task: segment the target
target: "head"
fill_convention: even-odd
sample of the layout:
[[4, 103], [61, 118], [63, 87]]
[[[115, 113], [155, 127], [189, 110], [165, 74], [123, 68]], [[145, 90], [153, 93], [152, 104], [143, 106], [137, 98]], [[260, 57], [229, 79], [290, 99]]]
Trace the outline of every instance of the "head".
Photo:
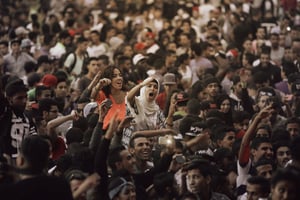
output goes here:
[[277, 171], [276, 171], [273, 176], [271, 180], [271, 199], [274, 200], [296, 200], [300, 196], [299, 187], [300, 182], [298, 181], [300, 180], [299, 173], [292, 169], [281, 169]]
[[154, 177], [153, 182], [154, 187], [156, 192], [159, 197], [166, 197], [170, 199], [172, 198], [176, 198], [177, 196], [177, 190], [175, 181], [173, 173], [169, 172], [165, 172], [165, 173], [156, 174]]
[[[67, 181], [69, 182], [70, 186], [72, 192], [75, 192], [80, 186], [83, 183], [87, 176], [83, 171], [77, 169], [73, 169], [66, 172], [65, 176]], [[84, 197], [86, 196], [86, 193], [83, 193], [83, 194], [79, 196]]]
[[98, 61], [99, 60], [95, 57], [91, 57], [91, 59], [90, 57], [87, 63], [87, 67], [88, 73], [92, 75], [93, 76], [94, 76], [100, 71], [100, 67]]
[[139, 134], [137, 134], [132, 137], [131, 138], [129, 144], [129, 149], [130, 153], [134, 156], [137, 161], [141, 161], [145, 162], [149, 160], [151, 155], [151, 152], [150, 143], [148, 139], [148, 138], [143, 135]]
[[132, 181], [127, 181], [125, 178], [121, 177], [116, 177], [118, 178], [113, 178], [110, 182], [108, 188], [108, 194], [110, 199], [113, 200], [135, 200], [136, 198], [136, 193], [135, 186]]
[[266, 198], [269, 196], [270, 190], [270, 182], [266, 178], [259, 176], [253, 176], [249, 178], [248, 178], [246, 186], [247, 198], [249, 200], [258, 200], [261, 198]]
[[58, 74], [58, 71], [56, 75], [55, 75], [57, 78], [57, 82], [54, 92], [55, 90], [55, 97], [60, 98], [65, 98], [67, 95], [69, 91], [69, 83], [67, 79], [67, 75], [63, 72], [59, 72]]
[[212, 179], [211, 174], [212, 176], [211, 168], [212, 168], [210, 164], [206, 161], [195, 161], [186, 167], [187, 174], [186, 175], [186, 180], [187, 190], [192, 193], [200, 195], [200, 197], [205, 196], [205, 194], [209, 193], [211, 189], [211, 183]]
[[270, 181], [272, 176], [273, 170], [273, 164], [274, 164], [272, 159], [267, 159], [263, 157], [261, 157], [254, 165], [254, 175], [263, 177]]
[[271, 143], [269, 139], [265, 137], [258, 137], [253, 139], [250, 147], [251, 149], [251, 155], [252, 153], [254, 163], [258, 161], [259, 159], [263, 157], [267, 159], [272, 159], [273, 157], [273, 148]]
[[39, 100], [39, 112], [41, 117], [47, 122], [48, 122], [56, 118], [57, 118], [59, 110], [58, 112], [58, 108], [57, 103], [55, 100], [47, 98], [46, 98]]
[[118, 146], [111, 149], [110, 150], [108, 156], [108, 163], [111, 168], [113, 172], [119, 170], [125, 169], [126, 170], [130, 173], [133, 174], [136, 170], [135, 161], [136, 161], [129, 151], [129, 150], [122, 146]]
[[231, 127], [222, 127], [220, 128], [216, 128], [218, 129], [214, 131], [214, 137], [213, 137], [216, 143], [219, 148], [226, 148], [231, 150], [232, 148], [232, 146], [236, 138], [235, 130]]
[[50, 153], [50, 148], [49, 143], [45, 139], [40, 136], [36, 135], [32, 135], [25, 138], [22, 142], [16, 162], [17, 167], [23, 171], [23, 169], [26, 174], [39, 174], [43, 172], [47, 166]]
[[276, 161], [277, 168], [284, 168], [289, 160], [291, 159], [291, 155], [290, 144], [288, 141], [278, 141], [273, 145], [274, 147], [275, 163]]
[[220, 87], [218, 79], [212, 76], [208, 76], [210, 77], [207, 77], [203, 80], [203, 84], [205, 89], [205, 93], [207, 94], [210, 99], [214, 99], [219, 93], [220, 89]]
[[15, 79], [17, 80], [13, 80], [9, 81], [5, 88], [5, 92], [7, 99], [9, 103], [12, 107], [15, 112], [22, 112], [25, 110], [27, 99], [27, 87], [26, 87], [21, 79]]
[[36, 88], [36, 92], [35, 96], [36, 96], [35, 98], [37, 102], [38, 100], [38, 102], [42, 99], [47, 98], [51, 98], [52, 96], [52, 92], [51, 88], [47, 87], [43, 85], [38, 85]]
[[249, 123], [251, 117], [249, 113], [245, 111], [234, 111], [232, 114], [233, 125], [236, 131], [244, 130], [245, 132], [248, 129]]
[[231, 110], [231, 101], [229, 96], [227, 95], [225, 95], [221, 94], [223, 95], [218, 95], [216, 98], [216, 103], [219, 110], [224, 113], [229, 113]]
[[291, 117], [293, 118], [288, 118], [286, 122], [286, 129], [289, 133], [291, 138], [295, 138], [295, 137], [300, 135], [300, 119], [296, 117]]
[[106, 85], [103, 89], [107, 97], [110, 93], [111, 95], [112, 90], [118, 91], [123, 90], [124, 86], [123, 81], [123, 75], [120, 69], [115, 66], [109, 66], [109, 67], [105, 69], [103, 73], [102, 78], [107, 78], [111, 80], [111, 84], [107, 86]]
[[154, 102], [159, 92], [159, 83], [155, 78], [153, 81], [149, 83], [145, 86], [140, 89], [140, 96], [146, 98], [144, 99], [148, 102]]
[[273, 88], [267, 87], [262, 87], [264, 88], [260, 88], [257, 92], [256, 100], [257, 104], [257, 105], [259, 109], [260, 110], [269, 105], [270, 105], [271, 101], [270, 102], [270, 97], [274, 97], [276, 94]]

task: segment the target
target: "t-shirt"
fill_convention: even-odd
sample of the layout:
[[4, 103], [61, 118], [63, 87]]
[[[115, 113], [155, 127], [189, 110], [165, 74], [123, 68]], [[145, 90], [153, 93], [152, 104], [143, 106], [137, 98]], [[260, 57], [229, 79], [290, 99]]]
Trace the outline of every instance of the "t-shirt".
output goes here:
[[73, 199], [70, 187], [67, 181], [61, 178], [46, 176], [47, 175], [42, 175], [36, 177], [23, 180], [11, 185], [3, 187], [0, 187], [0, 192], [2, 200], [40, 200], [71, 200]]

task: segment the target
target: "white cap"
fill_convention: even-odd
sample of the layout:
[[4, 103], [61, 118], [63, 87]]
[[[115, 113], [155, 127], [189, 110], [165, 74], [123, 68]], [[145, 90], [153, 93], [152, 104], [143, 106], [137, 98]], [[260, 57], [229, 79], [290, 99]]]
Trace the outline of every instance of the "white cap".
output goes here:
[[83, 116], [86, 118], [91, 112], [91, 110], [95, 108], [96, 106], [97, 108], [97, 103], [95, 102], [91, 102], [87, 104], [86, 104], [83, 110]]
[[146, 58], [144, 55], [140, 54], [136, 54], [133, 58], [133, 64], [135, 65], [142, 60]]
[[17, 27], [15, 30], [15, 34], [18, 35], [23, 34], [27, 34], [30, 32], [28, 30], [21, 26]]

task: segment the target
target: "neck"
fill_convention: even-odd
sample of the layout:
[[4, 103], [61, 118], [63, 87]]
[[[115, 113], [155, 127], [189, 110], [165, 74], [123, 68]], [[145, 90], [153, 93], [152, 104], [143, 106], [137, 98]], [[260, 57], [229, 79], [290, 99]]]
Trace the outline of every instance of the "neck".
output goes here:
[[148, 168], [147, 162], [148, 161], [144, 160], [137, 159], [136, 161], [136, 165], [138, 169], [138, 170], [143, 171], [147, 170]]

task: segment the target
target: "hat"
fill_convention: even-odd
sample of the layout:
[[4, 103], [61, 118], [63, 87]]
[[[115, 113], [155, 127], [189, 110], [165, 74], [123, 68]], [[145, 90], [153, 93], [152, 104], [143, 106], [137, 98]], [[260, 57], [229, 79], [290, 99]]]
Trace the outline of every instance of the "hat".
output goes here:
[[80, 170], [74, 169], [75, 170], [71, 170], [67, 172], [65, 176], [67, 181], [70, 182], [70, 181], [75, 179], [78, 180], [83, 180], [87, 177], [86, 176], [84, 172]]
[[30, 32], [28, 30], [21, 26], [19, 26], [19, 27], [15, 29], [15, 33], [17, 36], [23, 34], [27, 34]]
[[42, 84], [47, 87], [51, 87], [56, 86], [58, 81], [57, 77], [51, 74], [48, 74], [44, 75], [41, 81]]
[[181, 91], [177, 93], [175, 97], [175, 99], [177, 102], [178, 103], [183, 102], [187, 102], [189, 100], [189, 96], [186, 92], [182, 91]]
[[196, 136], [199, 134], [200, 134], [204, 131], [203, 130], [208, 128], [207, 124], [204, 122], [194, 122], [191, 126], [189, 131], [186, 133], [184, 134], [186, 135], [195, 137]]
[[139, 42], [135, 44], [134, 47], [135, 50], [141, 50], [145, 49], [146, 45], [142, 42]]
[[229, 50], [226, 54], [227, 59], [229, 57], [233, 58], [237, 58], [239, 54], [237, 50], [236, 49], [233, 49]]
[[147, 32], [145, 36], [150, 39], [155, 39], [155, 33], [151, 32]]
[[146, 58], [144, 55], [140, 54], [136, 54], [133, 58], [133, 64], [135, 65], [142, 60]]
[[176, 84], [175, 79], [175, 74], [171, 73], [167, 73], [163, 76], [163, 80], [162, 84], [165, 85], [175, 85]]
[[51, 61], [47, 55], [43, 55], [39, 57], [37, 61], [38, 65], [38, 66], [42, 64], [43, 63], [51, 63]]
[[219, 81], [216, 77], [212, 76], [208, 76], [210, 77], [206, 77], [203, 81], [203, 86], [206, 87], [210, 84], [212, 83], [216, 83], [219, 84]]
[[95, 102], [91, 102], [87, 104], [86, 104], [83, 110], [83, 115], [85, 118], [90, 114], [93, 109], [97, 107], [97, 103]]
[[22, 40], [21, 43], [21, 48], [31, 47], [32, 45], [32, 43], [30, 39], [26, 38]]
[[134, 184], [125, 180], [125, 179], [121, 177], [116, 177], [118, 178], [114, 178], [109, 184], [108, 189], [109, 193], [108, 194], [110, 199], [112, 199], [122, 190], [124, 186], [130, 185], [134, 186]]

